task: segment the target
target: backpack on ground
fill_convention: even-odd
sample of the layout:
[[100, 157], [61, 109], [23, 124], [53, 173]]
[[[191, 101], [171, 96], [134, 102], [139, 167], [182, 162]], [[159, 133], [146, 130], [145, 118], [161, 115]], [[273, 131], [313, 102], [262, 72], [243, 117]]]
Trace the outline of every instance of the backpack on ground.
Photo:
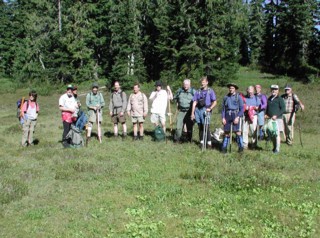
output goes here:
[[273, 138], [278, 136], [278, 126], [277, 122], [271, 119], [269, 119], [269, 121], [264, 125], [263, 129], [266, 135], [267, 133], [268, 137]]
[[159, 141], [164, 141], [166, 138], [165, 132], [164, 132], [163, 128], [159, 125], [155, 127], [154, 134], [154, 141], [161, 142]]
[[69, 147], [72, 148], [79, 148], [84, 146], [84, 140], [81, 134], [81, 132], [76, 126], [72, 124], [71, 127], [71, 128], [65, 139], [68, 140], [70, 140], [70, 144]]

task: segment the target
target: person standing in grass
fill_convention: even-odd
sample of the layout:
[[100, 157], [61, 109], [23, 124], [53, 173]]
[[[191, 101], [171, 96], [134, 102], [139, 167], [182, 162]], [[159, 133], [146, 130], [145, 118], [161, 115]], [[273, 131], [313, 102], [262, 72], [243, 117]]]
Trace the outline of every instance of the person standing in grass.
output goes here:
[[292, 145], [293, 141], [294, 128], [295, 116], [296, 112], [300, 109], [304, 110], [304, 106], [300, 100], [299, 99], [297, 95], [292, 92], [292, 88], [291, 86], [287, 84], [284, 89], [286, 93], [281, 96], [283, 98], [285, 105], [285, 111], [283, 115], [283, 120], [284, 130], [286, 138], [286, 143], [290, 146]]
[[119, 122], [122, 126], [122, 139], [126, 138], [127, 134], [126, 115], [125, 115], [127, 107], [127, 96], [125, 92], [121, 89], [119, 81], [115, 81], [113, 87], [114, 85], [114, 89], [110, 97], [109, 109], [112, 122], [113, 122], [114, 130], [114, 137], [118, 137], [118, 124]]
[[[87, 138], [88, 140], [91, 136], [92, 128], [94, 123], [99, 123], [101, 129], [102, 115], [103, 115], [102, 110], [102, 109], [105, 105], [104, 97], [103, 97], [102, 93], [98, 92], [99, 88], [99, 86], [97, 83], [93, 83], [91, 89], [92, 87], [92, 91], [86, 95], [86, 105], [88, 109], [89, 118], [88, 121], [89, 121], [87, 125]], [[97, 121], [98, 114], [99, 114], [99, 121]], [[99, 136], [99, 131], [98, 134]]]
[[272, 122], [271, 123], [275, 126], [273, 126], [274, 130], [275, 130], [273, 136], [272, 134], [271, 139], [273, 143], [273, 153], [279, 153], [280, 151], [280, 132], [279, 125], [281, 124], [282, 116], [285, 111], [285, 104], [283, 98], [279, 96], [279, 86], [277, 85], [271, 85], [271, 96], [268, 98], [265, 118], [269, 119], [268, 123]]
[[[148, 113], [148, 100], [145, 94], [140, 91], [140, 84], [136, 83], [133, 88], [133, 93], [129, 96], [127, 108], [127, 112], [130, 117], [131, 115], [131, 119], [133, 124], [133, 140], [139, 140], [137, 139], [143, 140], [144, 132], [144, 128], [143, 124]], [[139, 126], [139, 137], [138, 134], [138, 124]]]
[[164, 132], [166, 131], [166, 112], [168, 101], [172, 99], [172, 94], [171, 90], [169, 86], [167, 86], [167, 91], [161, 88], [163, 87], [163, 86], [161, 81], [156, 81], [155, 86], [155, 91], [152, 92], [149, 98], [152, 102], [151, 111], [151, 122], [156, 126], [160, 125], [158, 124], [160, 123]]
[[184, 126], [187, 129], [186, 136], [187, 141], [192, 142], [193, 120], [191, 120], [191, 116], [192, 106], [193, 100], [192, 100], [196, 90], [195, 89], [191, 87], [191, 83], [190, 79], [185, 79], [183, 82], [183, 87], [178, 90], [173, 98], [177, 103], [177, 108], [178, 112], [176, 126], [176, 130], [174, 138], [175, 143], [180, 143], [181, 141], [182, 134]]
[[23, 147], [30, 146], [34, 145], [33, 135], [36, 127], [38, 114], [39, 110], [39, 105], [37, 102], [37, 95], [36, 91], [30, 91], [29, 94], [29, 100], [25, 101], [22, 107], [21, 115], [24, 120], [23, 126], [22, 145]]
[[69, 132], [71, 128], [71, 125], [74, 121], [75, 117], [73, 116], [74, 114], [78, 109], [78, 105], [73, 95], [72, 89], [73, 90], [74, 89], [72, 85], [70, 83], [67, 87], [67, 89], [66, 93], [62, 95], [59, 99], [59, 109], [61, 112], [63, 126], [62, 143], [64, 147], [68, 147], [70, 143], [68, 142], [70, 142], [66, 137]]
[[262, 93], [262, 89], [261, 85], [255, 85], [256, 94], [255, 94], [260, 100], [261, 104], [259, 108], [257, 117], [258, 129], [259, 140], [263, 140], [264, 136], [263, 127], [265, 123], [264, 116], [265, 116], [265, 112], [267, 105], [267, 97], [266, 95]]
[[[244, 113], [243, 132], [243, 145], [246, 150], [250, 144], [252, 148], [256, 148], [257, 146], [257, 117], [258, 111], [261, 105], [260, 99], [254, 94], [254, 87], [250, 85], [247, 89], [247, 94], [245, 97]], [[249, 133], [251, 136], [251, 142], [249, 145]]]
[[[216, 97], [214, 90], [208, 87], [208, 81], [207, 77], [203, 77], [200, 79], [201, 87], [201, 88], [195, 92], [193, 99], [192, 109], [191, 114], [191, 120], [195, 120], [198, 125], [199, 131], [199, 139], [201, 144], [204, 144], [203, 140], [204, 136], [207, 136], [207, 144], [208, 146], [212, 146], [210, 129], [210, 120], [208, 121], [208, 125], [205, 125], [205, 118], [211, 114], [213, 109], [216, 105], [217, 104]], [[207, 133], [207, 135], [203, 135], [204, 127], [204, 126], [208, 126]]]
[[243, 144], [243, 139], [241, 133], [242, 119], [244, 112], [244, 105], [242, 97], [236, 90], [238, 90], [238, 86], [234, 83], [230, 83], [226, 86], [229, 88], [229, 93], [224, 97], [222, 105], [222, 114], [221, 112], [222, 119], [222, 123], [224, 127], [224, 138], [222, 143], [222, 147], [221, 149], [222, 153], [227, 153], [227, 146], [231, 143], [230, 139], [232, 135], [230, 133], [231, 129], [236, 135], [236, 139], [238, 146], [238, 152], [243, 152], [244, 147]]

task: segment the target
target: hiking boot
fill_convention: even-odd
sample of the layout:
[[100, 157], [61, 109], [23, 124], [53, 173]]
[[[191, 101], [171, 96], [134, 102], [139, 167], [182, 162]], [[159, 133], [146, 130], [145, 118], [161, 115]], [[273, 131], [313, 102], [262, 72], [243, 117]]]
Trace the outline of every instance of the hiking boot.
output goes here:
[[226, 147], [222, 147], [221, 151], [224, 155], [225, 154], [227, 153], [227, 148]]
[[143, 141], [144, 137], [145, 136], [139, 136], [139, 140]]
[[137, 141], [138, 140], [138, 136], [134, 136], [133, 139], [133, 141]]
[[274, 149], [273, 152], [273, 154], [278, 154], [280, 152], [278, 150]]
[[239, 147], [238, 152], [241, 153], [244, 151], [244, 147]]

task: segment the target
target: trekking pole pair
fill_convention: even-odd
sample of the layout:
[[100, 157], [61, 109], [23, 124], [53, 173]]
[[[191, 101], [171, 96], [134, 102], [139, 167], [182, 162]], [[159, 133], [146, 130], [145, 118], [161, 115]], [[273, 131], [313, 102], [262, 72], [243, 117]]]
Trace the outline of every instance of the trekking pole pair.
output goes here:
[[205, 112], [205, 115], [203, 129], [203, 136], [202, 140], [203, 142], [202, 147], [202, 151], [205, 151], [206, 150], [207, 142], [207, 137], [209, 125], [210, 119], [210, 112]]

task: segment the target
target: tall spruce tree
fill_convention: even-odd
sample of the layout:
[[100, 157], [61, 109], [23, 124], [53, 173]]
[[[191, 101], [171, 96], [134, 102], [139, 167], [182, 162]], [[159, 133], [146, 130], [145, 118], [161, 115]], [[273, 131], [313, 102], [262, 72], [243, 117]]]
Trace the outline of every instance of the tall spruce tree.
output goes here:
[[132, 86], [133, 82], [138, 81], [143, 81], [146, 77], [146, 72], [142, 56], [141, 47], [143, 40], [141, 36], [141, 19], [140, 6], [141, 2], [137, 0], [130, 0], [122, 1], [114, 0], [109, 13], [109, 27], [111, 34], [110, 50], [113, 63], [110, 75], [110, 80], [121, 80], [123, 87], [128, 88]]

